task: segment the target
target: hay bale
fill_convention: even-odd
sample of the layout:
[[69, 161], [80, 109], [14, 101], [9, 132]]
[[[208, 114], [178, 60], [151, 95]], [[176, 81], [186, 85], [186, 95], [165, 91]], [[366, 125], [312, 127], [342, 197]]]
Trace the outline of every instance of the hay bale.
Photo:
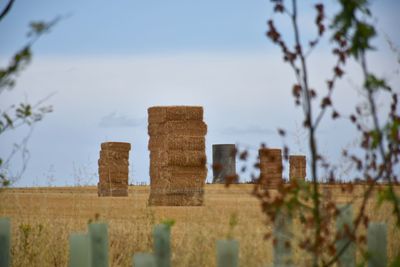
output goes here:
[[200, 167], [206, 165], [206, 155], [204, 151], [172, 151], [174, 150], [166, 151], [161, 150], [159, 151], [152, 151], [150, 155], [150, 160], [158, 162], [158, 166], [187, 166]]
[[263, 148], [259, 150], [260, 170], [260, 183], [266, 186], [266, 188], [278, 188], [279, 184], [283, 183], [282, 174], [283, 169], [282, 162], [282, 154], [281, 149], [273, 149]]
[[101, 144], [100, 157], [98, 161], [98, 172], [99, 176], [98, 191], [98, 196], [127, 196], [128, 194], [129, 161], [129, 152], [132, 146], [128, 143], [120, 142], [107, 142]]
[[149, 139], [148, 149], [151, 151], [158, 150], [178, 150], [205, 151], [205, 138], [201, 136], [176, 136], [169, 134], [171, 135], [165, 135], [155, 136]]
[[101, 144], [101, 149], [103, 150], [120, 151], [128, 151], [131, 149], [131, 145], [130, 143], [122, 142], [105, 142]]
[[261, 148], [263, 149], [259, 149], [259, 156], [260, 162], [281, 162], [282, 160], [282, 154], [281, 149], [277, 149]]
[[200, 107], [173, 106], [169, 107], [153, 107], [148, 109], [149, 121], [148, 129], [149, 139], [148, 149], [150, 150], [150, 190], [149, 205], [172, 205], [176, 206], [185, 205], [201, 205], [203, 201], [203, 193], [198, 193], [203, 191], [204, 182], [207, 176], [205, 146], [205, 136], [207, 132], [207, 126], [203, 121], [203, 109]]
[[109, 160], [128, 160], [129, 158], [129, 152], [119, 152], [108, 150], [101, 150], [99, 154], [100, 155], [100, 159]]
[[152, 169], [150, 175], [154, 178], [151, 182], [151, 188], [163, 188], [161, 189], [169, 188], [173, 188], [177, 189], [184, 188], [191, 188], [189, 189], [198, 188], [202, 188], [206, 179], [207, 175], [207, 168], [197, 168], [189, 167], [191, 168], [171, 167], [163, 167], [156, 170]]
[[148, 133], [150, 137], [163, 135], [167, 135], [169, 134], [177, 136], [195, 136], [202, 137], [206, 135], [207, 131], [207, 126], [204, 122], [200, 121], [169, 121], [159, 124], [148, 124]]
[[185, 121], [189, 120], [202, 121], [203, 119], [203, 108], [199, 106], [198, 107], [192, 106], [167, 106], [169, 107], [164, 106], [162, 107], [158, 106], [156, 107], [152, 107], [148, 109], [148, 119], [149, 123], [162, 123], [168, 121]]
[[128, 166], [129, 168], [129, 163], [128, 159], [121, 159], [117, 160], [113, 159], [109, 159], [100, 157], [98, 161], [98, 165], [105, 166], [118, 166], [116, 167], [123, 166]]
[[128, 165], [118, 165], [120, 166], [112, 165], [99, 165], [98, 167], [98, 171], [100, 172], [104, 172], [117, 173], [115, 172], [127, 173], [127, 174], [129, 173], [129, 169]]
[[301, 180], [305, 180], [306, 176], [306, 157], [302, 155], [292, 155], [290, 156], [289, 157], [289, 162], [290, 166], [289, 171], [289, 176], [290, 180], [300, 179]]

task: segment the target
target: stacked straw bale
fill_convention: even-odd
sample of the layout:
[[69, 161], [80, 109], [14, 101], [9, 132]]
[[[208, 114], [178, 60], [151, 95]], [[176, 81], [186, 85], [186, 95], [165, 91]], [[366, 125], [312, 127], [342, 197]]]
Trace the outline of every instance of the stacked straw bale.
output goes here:
[[282, 165], [282, 154], [281, 149], [276, 149], [262, 148], [259, 150], [260, 170], [260, 182], [264, 185], [266, 189], [275, 189], [283, 182], [282, 175], [283, 168]]
[[205, 145], [205, 136], [207, 132], [207, 126], [203, 121], [203, 107], [181, 106], [166, 106], [164, 107], [152, 107], [148, 109], [148, 129], [149, 139], [148, 148], [150, 152], [150, 190], [149, 205], [176, 206], [194, 206], [203, 204], [204, 184], [207, 175]]
[[296, 179], [305, 181], [306, 175], [306, 157], [302, 155], [290, 155], [289, 158], [290, 169], [289, 170], [289, 177], [291, 181]]
[[131, 148], [130, 143], [116, 142], [106, 142], [101, 144], [100, 157], [98, 161], [98, 171], [99, 175], [98, 192], [98, 196], [128, 196], [128, 187], [129, 165], [129, 152]]

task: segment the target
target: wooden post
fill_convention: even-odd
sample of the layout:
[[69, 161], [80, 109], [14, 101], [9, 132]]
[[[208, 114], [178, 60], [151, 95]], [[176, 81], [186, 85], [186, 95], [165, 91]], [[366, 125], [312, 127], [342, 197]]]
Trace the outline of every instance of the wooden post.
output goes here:
[[275, 240], [273, 248], [273, 267], [289, 267], [293, 266], [292, 259], [292, 253], [290, 241], [292, 236], [291, 231], [292, 222], [291, 217], [281, 212], [277, 214], [275, 219], [274, 226], [273, 235]]
[[107, 224], [103, 223], [92, 223], [88, 225], [89, 231], [90, 242], [91, 250], [91, 262], [93, 267], [108, 267], [108, 229]]
[[10, 252], [11, 246], [11, 226], [10, 219], [8, 218], [0, 218], [0, 267], [9, 267], [11, 263], [11, 256]]
[[387, 228], [386, 224], [382, 223], [370, 223], [368, 227], [368, 231], [367, 240], [369, 257], [368, 260], [368, 267], [387, 267]]
[[217, 240], [217, 267], [237, 267], [238, 265], [239, 259], [238, 254], [239, 256], [239, 242], [236, 240]]
[[91, 267], [90, 240], [88, 235], [86, 234], [80, 233], [82, 234], [71, 234], [69, 240], [70, 251], [69, 256], [69, 267], [77, 267], [75, 266], [84, 267]]
[[157, 267], [156, 259], [154, 255], [150, 253], [135, 253], [133, 257], [133, 267]]
[[341, 255], [338, 260], [338, 267], [352, 267], [356, 266], [356, 248], [352, 238], [348, 235], [353, 232], [354, 228], [353, 223], [352, 209], [352, 205], [337, 205], [340, 212], [336, 222], [337, 232], [340, 237], [336, 244], [336, 250], [338, 254], [349, 241], [350, 243], [346, 249]]
[[170, 236], [170, 226], [163, 224], [159, 224], [161, 225], [156, 225], [153, 230], [154, 253], [156, 258], [157, 266], [158, 267], [170, 267], [171, 265], [171, 259]]

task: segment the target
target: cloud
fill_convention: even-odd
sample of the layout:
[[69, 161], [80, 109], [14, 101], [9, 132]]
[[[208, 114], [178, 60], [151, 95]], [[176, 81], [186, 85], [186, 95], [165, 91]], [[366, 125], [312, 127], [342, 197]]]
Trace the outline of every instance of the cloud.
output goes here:
[[133, 127], [137, 127], [143, 124], [144, 120], [145, 119], [136, 119], [130, 118], [124, 115], [120, 115], [115, 112], [111, 112], [111, 113], [107, 115], [102, 118], [101, 119], [98, 125], [99, 127], [106, 128], [116, 128]]

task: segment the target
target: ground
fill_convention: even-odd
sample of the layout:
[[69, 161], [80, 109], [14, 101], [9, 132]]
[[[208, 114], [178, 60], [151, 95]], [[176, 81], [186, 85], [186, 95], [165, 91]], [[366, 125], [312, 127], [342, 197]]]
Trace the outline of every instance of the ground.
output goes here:
[[[172, 218], [177, 222], [172, 228], [172, 254], [173, 266], [215, 266], [215, 240], [227, 238], [229, 230], [229, 220], [232, 214], [237, 214], [238, 224], [233, 231], [233, 238], [240, 241], [240, 266], [264, 266], [272, 263], [272, 248], [271, 241], [264, 241], [264, 235], [272, 228], [261, 211], [258, 200], [250, 194], [254, 185], [245, 184], [241, 185], [233, 185], [226, 189], [223, 185], [205, 185], [205, 204], [201, 207], [147, 207], [149, 186], [129, 186], [129, 197], [97, 197], [97, 187], [61, 187], [8, 189], [0, 192], [0, 217], [6, 216], [12, 219], [12, 242], [13, 266], [67, 266], [68, 258], [68, 237], [70, 233], [87, 231], [87, 223], [97, 218], [109, 224], [110, 257], [111, 266], [131, 266], [132, 256], [135, 252], [150, 252], [152, 247], [151, 229], [153, 225]], [[390, 206], [384, 205], [378, 209], [375, 202], [368, 205], [368, 211], [372, 221], [386, 222], [388, 226], [388, 251], [390, 259], [400, 250], [400, 229], [396, 229]], [[362, 193], [362, 185], [350, 194], [342, 192], [339, 186], [325, 187], [322, 191], [332, 193], [337, 203], [346, 203], [352, 198]], [[295, 246], [294, 253], [299, 262], [305, 259]]]

